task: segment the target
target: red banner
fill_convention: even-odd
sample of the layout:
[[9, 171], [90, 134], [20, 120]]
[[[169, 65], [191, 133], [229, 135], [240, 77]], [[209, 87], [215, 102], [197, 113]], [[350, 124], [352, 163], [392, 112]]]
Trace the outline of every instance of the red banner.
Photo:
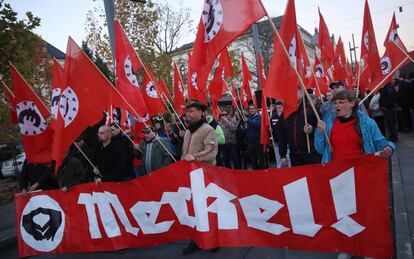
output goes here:
[[341, 251], [360, 256], [369, 256], [377, 258], [392, 256], [392, 244], [390, 230], [390, 211], [388, 201], [388, 187], [387, 160], [373, 155], [318, 165], [256, 171], [233, 170], [196, 163], [180, 161], [149, 175], [128, 182], [118, 183], [91, 183], [77, 186], [67, 192], [60, 190], [30, 193], [27, 197], [16, 195], [17, 227], [19, 256], [27, 256], [48, 253], [107, 251], [133, 247], [147, 247], [184, 239], [194, 240], [201, 248], [252, 246], [265, 246], [317, 251]]

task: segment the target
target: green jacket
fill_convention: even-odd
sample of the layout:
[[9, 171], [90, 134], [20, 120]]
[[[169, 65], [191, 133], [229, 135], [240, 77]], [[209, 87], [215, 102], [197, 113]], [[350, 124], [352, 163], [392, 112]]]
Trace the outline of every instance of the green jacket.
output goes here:
[[[147, 158], [147, 155], [149, 143], [143, 142], [142, 142], [139, 147], [144, 152], [142, 153], [138, 151], [138, 156], [141, 160], [141, 164], [146, 175], [147, 174], [155, 170], [159, 169], [168, 165], [172, 163], [173, 162], [171, 157], [164, 148], [159, 142], [158, 140], [154, 139], [152, 142], [151, 153], [149, 158]], [[169, 149], [169, 144], [162, 140], [161, 140], [165, 147]], [[151, 166], [147, 168], [147, 162], [151, 162]]]
[[215, 121], [213, 123], [213, 116], [209, 115], [207, 115], [207, 121], [215, 130], [216, 135], [217, 137], [217, 141], [218, 145], [222, 145], [225, 144], [225, 136], [221, 126]]

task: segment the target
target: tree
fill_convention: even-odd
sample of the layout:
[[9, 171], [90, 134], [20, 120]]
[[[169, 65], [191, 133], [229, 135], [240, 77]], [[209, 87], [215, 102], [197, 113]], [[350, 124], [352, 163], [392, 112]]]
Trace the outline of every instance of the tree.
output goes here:
[[[30, 12], [26, 13], [26, 19], [22, 20], [18, 20], [16, 12], [11, 8], [10, 4], [4, 4], [4, 0], [0, 0], [0, 79], [10, 86], [12, 86], [9, 71], [9, 61], [13, 63], [23, 76], [32, 86], [37, 94], [43, 98], [43, 100], [48, 100], [50, 95], [50, 87], [52, 71], [52, 61], [48, 55], [46, 49], [46, 43], [38, 36], [31, 31], [40, 25], [40, 18], [36, 17]], [[17, 139], [17, 128], [9, 126], [8, 115], [8, 104], [4, 95], [4, 91], [1, 91], [2, 95], [0, 99], [1, 104], [0, 111], [0, 141], [9, 141], [12, 139]]]
[[[190, 18], [190, 10], [180, 8], [178, 12], [174, 10], [167, 4], [154, 4], [150, 0], [146, 5], [128, 0], [115, 1], [116, 18], [120, 23], [133, 47], [144, 63], [147, 64], [158, 78], [162, 78], [171, 91], [172, 84], [171, 73], [171, 51], [176, 48], [183, 35], [192, 31], [192, 21]], [[95, 8], [94, 10], [88, 12], [87, 17], [86, 29], [87, 33], [86, 41], [92, 50], [100, 55], [105, 64], [112, 64], [112, 58], [109, 39], [107, 31], [104, 10]]]
[[87, 41], [82, 41], [82, 43], [81, 47], [83, 51], [94, 63], [97, 67], [105, 76], [108, 80], [114, 84], [114, 76], [112, 72], [108, 67], [108, 66], [103, 60], [97, 51], [96, 50], [94, 54], [86, 42]]

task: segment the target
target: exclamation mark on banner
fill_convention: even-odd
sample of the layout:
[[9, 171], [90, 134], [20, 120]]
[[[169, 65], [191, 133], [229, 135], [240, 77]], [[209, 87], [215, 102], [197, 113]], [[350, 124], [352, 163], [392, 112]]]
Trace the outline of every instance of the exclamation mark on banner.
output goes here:
[[356, 204], [355, 179], [354, 168], [350, 168], [350, 169], [336, 177], [331, 179], [330, 182], [331, 190], [335, 208], [336, 216], [338, 221], [331, 226], [348, 237], [351, 237], [363, 231], [365, 228], [348, 216], [357, 213]]

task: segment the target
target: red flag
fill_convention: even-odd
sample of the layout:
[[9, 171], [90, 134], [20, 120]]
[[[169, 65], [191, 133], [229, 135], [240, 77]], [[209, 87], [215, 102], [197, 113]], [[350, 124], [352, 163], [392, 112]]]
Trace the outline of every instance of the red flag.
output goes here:
[[225, 92], [227, 91], [222, 75], [224, 67], [220, 66], [216, 69], [214, 77], [210, 83], [208, 90], [209, 89], [210, 98], [213, 103], [218, 103], [218, 102]]
[[144, 75], [142, 93], [145, 102], [147, 106], [149, 115], [151, 116], [166, 112], [166, 109], [162, 100], [159, 95], [160, 94], [158, 90], [160, 88], [155, 85], [159, 83], [155, 81], [155, 78], [152, 73], [147, 66]]
[[116, 48], [115, 52], [116, 64], [116, 87], [125, 100], [117, 98], [114, 98], [113, 105], [122, 108], [127, 109], [136, 116], [135, 111], [139, 114], [144, 114], [148, 111], [139, 87], [137, 75], [142, 68], [141, 62], [134, 50], [121, 26], [117, 20], [115, 20], [115, 36]]
[[[328, 81], [323, 64], [320, 62], [315, 52], [315, 62], [313, 67], [314, 75], [315, 73], [315, 78], [312, 77], [311, 84], [313, 86], [317, 88], [318, 88], [319, 85], [318, 93], [320, 89], [321, 94], [326, 95], [327, 92], [329, 88]], [[316, 77], [316, 81], [315, 83], [315, 79]]]
[[143, 116], [141, 117], [142, 116], [135, 117], [135, 119], [134, 132], [137, 139], [139, 140], [143, 139], [144, 135], [142, 132], [142, 131], [146, 126], [146, 124], [150, 123], [150, 117], [148, 113]]
[[53, 141], [53, 131], [46, 120], [50, 115], [48, 109], [13, 65], [11, 63], [10, 70], [14, 88], [16, 111], [21, 135], [27, 161], [30, 163], [46, 163], [51, 161], [52, 148], [51, 144]]
[[180, 114], [184, 114], [185, 112], [185, 103], [184, 90], [184, 85], [181, 79], [177, 66], [174, 61], [173, 67], [174, 65], [174, 107], [176, 111]]
[[[395, 17], [395, 13], [392, 18], [391, 24], [386, 37], [384, 44], [386, 48], [385, 52], [381, 60], [382, 76], [373, 81], [368, 87], [368, 89], [373, 90], [378, 83], [383, 79], [388, 76], [393, 76], [389, 74], [398, 66], [402, 67], [410, 61], [404, 53], [408, 53], [404, 45], [399, 37], [397, 30], [397, 25]], [[382, 85], [388, 82], [390, 80], [385, 80]], [[412, 52], [408, 54], [412, 57]]]
[[339, 37], [335, 50], [335, 55], [336, 57], [334, 63], [334, 76], [335, 80], [342, 80], [340, 81], [345, 82], [347, 81], [346, 64], [346, 58], [343, 43], [341, 37]]
[[234, 75], [234, 73], [230, 58], [227, 48], [224, 48], [220, 55], [219, 64], [219, 66], [223, 66], [224, 68], [224, 77], [228, 78], [229, 77], [233, 77]]
[[291, 113], [297, 109], [297, 102], [298, 104], [297, 95], [298, 79], [293, 68], [292, 69], [291, 62], [296, 70], [297, 62], [297, 50], [298, 42], [295, 7], [294, 0], [288, 0], [280, 31], [280, 36], [284, 45], [288, 51], [290, 58], [287, 58], [280, 42], [275, 37], [274, 44], [274, 52], [271, 63], [264, 93], [268, 97], [284, 100], [284, 111], [285, 117], [288, 117]]
[[216, 58], [220, 52], [236, 38], [249, 28], [255, 22], [264, 16], [265, 12], [259, 1], [253, 0], [222, 0], [220, 1], [205, 1], [199, 24], [193, 52], [193, 58], [190, 64], [193, 72], [197, 71], [198, 75], [199, 88], [202, 90], [205, 88], [205, 84], [207, 77]]
[[370, 67], [369, 76], [368, 71], [364, 72], [373, 80], [378, 77], [382, 74], [381, 72], [380, 59], [376, 42], [375, 34], [372, 22], [370, 10], [367, 0], [365, 0], [364, 15], [362, 34], [361, 43], [361, 51], [362, 71], [366, 66]]
[[[252, 80], [252, 76], [247, 64], [244, 56], [242, 52], [242, 57], [241, 55], [242, 61], [242, 86], [244, 90], [244, 92], [247, 97], [247, 101], [251, 101], [253, 99], [250, 84], [250, 80]], [[244, 97], [243, 98], [244, 100]]]
[[261, 56], [259, 53], [258, 58], [258, 64], [259, 78], [262, 89], [262, 91], [265, 86], [266, 82], [266, 72], [263, 66], [262, 59], [261, 60]]
[[9, 106], [9, 119], [11, 124], [17, 124], [18, 122], [16, 110], [16, 106], [15, 97], [13, 93], [9, 87], [3, 82], [2, 82], [4, 87], [6, 91], [6, 96], [8, 100]]
[[59, 110], [59, 103], [62, 90], [63, 89], [65, 84], [64, 79], [64, 73], [63, 68], [55, 58], [53, 61], [53, 66], [52, 87], [51, 105], [50, 109], [52, 117], [51, 118], [50, 126], [54, 129], [56, 123]]
[[320, 11], [318, 7], [319, 17], [319, 24], [318, 45], [319, 50], [320, 48], [321, 55], [321, 59], [324, 66], [328, 72], [332, 65], [335, 58], [334, 46], [331, 40], [330, 35], [328, 28]]
[[192, 56], [190, 52], [188, 54], [188, 73], [187, 77], [188, 81], [188, 99], [191, 100], [197, 100], [206, 105], [207, 105], [206, 95], [205, 92], [205, 88], [201, 89], [200, 84], [200, 78], [196, 75], [198, 75], [197, 70], [192, 67], [191, 64]]
[[103, 112], [111, 105], [113, 86], [81, 49], [79, 47], [71, 37], [69, 37], [67, 47], [64, 70], [64, 86], [61, 90], [59, 109], [56, 122], [53, 149], [53, 158], [56, 162], [56, 169], [58, 168], [66, 152], [74, 141], [87, 127], [95, 124], [103, 118]]
[[163, 80], [164, 79], [160, 79], [157, 85], [158, 86], [159, 86], [158, 90], [160, 94], [162, 94], [164, 99], [165, 98], [172, 99], [171, 95]]
[[269, 122], [269, 117], [267, 105], [266, 101], [266, 97], [263, 93], [262, 96], [262, 113], [261, 120], [260, 139], [260, 143], [263, 145], [264, 151], [266, 148], [270, 143]]
[[297, 39], [298, 45], [298, 71], [301, 76], [306, 88], [310, 88], [310, 82], [312, 78], [312, 69], [304, 44], [299, 28], [297, 28], [296, 36], [297, 34], [298, 38], [298, 41]]
[[232, 98], [232, 104], [235, 110], [236, 109], [237, 111], [238, 107], [238, 96], [236, 92], [235, 86], [233, 84], [232, 86], [231, 96]]
[[245, 88], [239, 88], [239, 100], [240, 100], [243, 107], [243, 108], [247, 109], [249, 104], [249, 101], [248, 96], [245, 90], [243, 89]]

